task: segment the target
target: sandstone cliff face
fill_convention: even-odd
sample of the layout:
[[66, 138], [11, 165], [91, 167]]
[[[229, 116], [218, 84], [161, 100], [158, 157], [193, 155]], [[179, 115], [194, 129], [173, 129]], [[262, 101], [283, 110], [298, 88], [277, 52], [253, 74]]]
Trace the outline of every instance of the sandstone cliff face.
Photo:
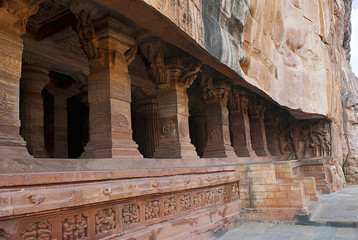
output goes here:
[[345, 165], [346, 172], [349, 181], [358, 180], [358, 141], [354, 138], [358, 135], [357, 119], [358, 103], [356, 99], [357, 93], [357, 82], [351, 71], [349, 63], [350, 24], [351, 0], [276, 0], [272, 1], [250, 0], [183, 0], [177, 1], [155, 0], [144, 0], [149, 4], [162, 13], [189, 35], [208, 52], [241, 76], [245, 81], [263, 91], [275, 101], [281, 105], [288, 108], [296, 118], [310, 118], [319, 115], [329, 117], [332, 121], [332, 132], [334, 159], [330, 164], [330, 170], [340, 181], [345, 180], [341, 166]]

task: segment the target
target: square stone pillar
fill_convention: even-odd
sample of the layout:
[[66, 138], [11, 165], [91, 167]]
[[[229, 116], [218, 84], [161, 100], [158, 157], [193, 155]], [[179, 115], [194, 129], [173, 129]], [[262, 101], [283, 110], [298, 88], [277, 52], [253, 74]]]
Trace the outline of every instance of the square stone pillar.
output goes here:
[[262, 103], [258, 101], [257, 102], [255, 98], [252, 98], [250, 105], [250, 127], [251, 134], [252, 146], [254, 150], [258, 156], [272, 156], [268, 149], [267, 144], [266, 133], [264, 119], [264, 115], [266, 108]]
[[265, 125], [267, 144], [268, 150], [270, 151], [271, 155], [276, 156], [280, 156], [279, 134], [278, 126], [279, 122], [278, 112], [272, 111], [266, 111], [265, 116]]
[[238, 157], [256, 157], [256, 154], [252, 148], [250, 130], [250, 123], [248, 114], [248, 110], [249, 102], [246, 91], [242, 90], [239, 92], [238, 86], [233, 86], [230, 96], [229, 102], [230, 112], [230, 125], [232, 144], [235, 152]]
[[188, 97], [186, 91], [195, 79], [201, 67], [201, 63], [195, 64], [192, 67], [186, 68], [179, 58], [172, 58], [166, 61], [167, 71], [167, 79], [165, 84], [157, 84], [158, 88], [158, 93], [157, 98], [159, 113], [159, 144], [155, 151], [154, 156], [156, 158], [188, 158], [192, 159], [199, 158], [194, 147], [190, 142], [189, 129], [189, 114]]
[[19, 80], [21, 75], [21, 71], [23, 44], [21, 35], [25, 33], [26, 25], [29, 16], [33, 15], [37, 12], [40, 1], [10, 0], [1, 1], [0, 12], [0, 158], [27, 158], [31, 157], [26, 149], [25, 142], [19, 133], [20, 122], [19, 119]]
[[49, 157], [45, 147], [44, 136], [44, 117], [43, 100], [42, 91], [44, 87], [49, 81], [49, 71], [44, 62], [42, 66], [27, 63], [23, 65], [21, 79], [20, 98], [21, 120], [22, 124], [21, 129], [21, 134], [26, 141], [28, 151], [35, 157]]
[[[138, 150], [137, 144], [132, 140], [131, 117], [131, 80], [128, 71], [128, 65], [134, 58], [136, 51], [135, 41], [129, 35], [131, 29], [125, 25], [109, 17], [96, 22], [100, 29], [95, 32], [85, 32], [92, 30], [88, 26], [87, 22], [79, 23], [78, 30], [81, 42], [89, 59], [90, 71], [88, 82], [88, 93], [90, 129], [90, 139], [81, 158], [95, 158], [142, 157]], [[88, 14], [83, 10], [80, 14], [80, 16]], [[78, 19], [87, 19], [87, 17], [81, 17]]]
[[229, 126], [229, 111], [227, 107], [229, 90], [230, 90], [230, 84], [224, 81], [221, 81], [214, 85], [210, 76], [206, 80], [206, 86], [203, 91], [203, 97], [206, 103], [207, 131], [207, 144], [204, 151], [203, 156], [205, 158], [233, 158], [237, 157], [231, 144]]

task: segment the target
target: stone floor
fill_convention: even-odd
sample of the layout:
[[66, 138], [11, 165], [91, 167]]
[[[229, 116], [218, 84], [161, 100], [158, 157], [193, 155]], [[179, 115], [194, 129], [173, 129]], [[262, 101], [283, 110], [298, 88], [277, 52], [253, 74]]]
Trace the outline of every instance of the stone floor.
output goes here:
[[358, 186], [351, 186], [340, 190], [334, 193], [330, 194], [321, 195], [320, 197], [322, 204], [311, 218], [310, 221], [315, 224], [326, 224], [336, 226], [353, 226], [357, 227], [358, 221]]
[[339, 240], [347, 239], [358, 240], [358, 186], [348, 186], [348, 187], [340, 190], [335, 193], [320, 196], [322, 203], [315, 213], [310, 219], [309, 225], [295, 225], [284, 223], [260, 222], [246, 222], [238, 228], [228, 232], [218, 239], [223, 240], [234, 240], [238, 239], [253, 240], [304, 240], [308, 239], [317, 240]]
[[223, 240], [283, 240], [349, 240], [358, 240], [358, 229], [356, 228], [339, 227], [325, 226], [311, 226], [293, 225], [281, 223], [276, 224], [269, 222], [246, 222], [238, 228], [234, 230], [228, 232], [218, 239]]

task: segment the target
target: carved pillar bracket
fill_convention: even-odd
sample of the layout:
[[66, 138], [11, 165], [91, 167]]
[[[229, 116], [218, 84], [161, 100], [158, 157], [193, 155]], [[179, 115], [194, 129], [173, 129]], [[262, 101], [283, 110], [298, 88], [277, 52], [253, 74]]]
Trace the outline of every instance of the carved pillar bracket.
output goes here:
[[7, 27], [7, 31], [13, 31], [20, 35], [24, 34], [26, 31], [26, 25], [29, 17], [35, 14], [39, 10], [39, 5], [43, 0], [2, 0], [0, 3], [0, 22], [4, 23]]
[[90, 140], [81, 157], [86, 158], [105, 158], [128, 157], [142, 157], [139, 152], [137, 144], [132, 140], [131, 117], [131, 80], [128, 71], [128, 66], [135, 56], [137, 48], [134, 39], [130, 37], [133, 31], [130, 27], [110, 17], [106, 17], [99, 20], [95, 21], [96, 28], [94, 40], [96, 41], [91, 41], [90, 48], [86, 50], [87, 46], [83, 44], [90, 41], [81, 41], [89, 59], [90, 71], [88, 82], [88, 97], [90, 112]]
[[137, 37], [137, 41], [140, 47], [142, 52], [146, 58], [148, 62], [148, 72], [149, 78], [155, 83], [158, 88], [162, 88], [169, 87], [169, 80], [167, 77], [167, 67], [164, 61], [163, 52], [163, 45], [160, 39], [150, 34], [151, 33], [143, 32]]
[[263, 99], [259, 99], [255, 96], [251, 96], [250, 109], [250, 118], [251, 132], [251, 136], [253, 148], [258, 156], [272, 156], [268, 149], [267, 144], [266, 132], [265, 128], [264, 117], [266, 109], [266, 104]]
[[45, 86], [49, 81], [49, 67], [44, 59], [38, 58], [33, 56], [29, 56], [24, 53], [23, 60], [22, 76], [20, 83], [21, 86], [20, 91], [21, 96], [20, 99], [20, 114], [22, 125], [21, 130], [21, 134], [27, 142], [27, 148], [34, 157], [49, 157], [48, 153], [46, 152], [44, 140], [44, 115], [42, 91]]
[[213, 82], [212, 77], [207, 75], [203, 77], [203, 97], [206, 103], [207, 131], [208, 135], [207, 140], [207, 144], [204, 151], [203, 157], [232, 158], [237, 157], [231, 144], [229, 125], [229, 112], [227, 106], [228, 100], [228, 96], [230, 89], [230, 83], [227, 81], [219, 81], [215, 83]]
[[167, 84], [165, 88], [158, 86], [158, 96], [157, 96], [159, 111], [159, 123], [160, 135], [159, 144], [154, 154], [154, 157], [161, 158], [198, 158], [197, 154], [194, 147], [191, 143], [189, 133], [189, 123], [188, 119], [189, 115], [188, 98], [186, 90], [193, 82], [197, 77], [200, 71], [202, 63], [196, 62], [192, 64], [185, 64], [178, 58], [170, 58], [165, 61], [166, 69], [166, 78]]
[[25, 147], [26, 143], [20, 135], [19, 132], [20, 123], [19, 118], [19, 81], [21, 74], [21, 69], [23, 45], [21, 36], [25, 31], [26, 24], [29, 17], [37, 12], [40, 0], [29, 1], [25, 0], [4, 0], [0, 2], [0, 90], [0, 158], [27, 158], [31, 157]]

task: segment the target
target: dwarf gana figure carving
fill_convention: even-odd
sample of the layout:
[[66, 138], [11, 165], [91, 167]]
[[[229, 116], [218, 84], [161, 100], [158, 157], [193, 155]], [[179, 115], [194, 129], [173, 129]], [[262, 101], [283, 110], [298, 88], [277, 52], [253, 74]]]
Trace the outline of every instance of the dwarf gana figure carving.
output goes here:
[[63, 224], [63, 240], [73, 240], [73, 233], [75, 229], [75, 217], [71, 216], [66, 219], [65, 220]]
[[145, 212], [145, 219], [148, 220], [156, 218], [159, 218], [159, 201], [157, 200], [153, 201], [149, 201], [146, 205]]
[[209, 192], [205, 192], [204, 200], [204, 204], [206, 205], [211, 204], [213, 203], [213, 199], [214, 195], [212, 191], [207, 191]]
[[115, 212], [110, 208], [105, 210], [106, 215], [104, 219], [105, 229], [107, 231], [109, 231], [115, 228], [116, 223], [115, 216]]
[[77, 215], [66, 218], [63, 224], [63, 240], [78, 240], [87, 239], [87, 218], [85, 217], [81, 214]]
[[186, 211], [190, 210], [191, 206], [191, 197], [188, 195], [184, 195], [180, 200], [180, 205], [181, 211]]
[[164, 215], [166, 216], [174, 214], [176, 214], [176, 207], [177, 205], [176, 200], [174, 197], [172, 198], [167, 199], [164, 203]]
[[104, 212], [103, 210], [99, 210], [95, 217], [95, 230], [96, 234], [100, 233], [104, 231]]
[[50, 240], [51, 238], [51, 224], [47, 221], [39, 221], [41, 222], [30, 223], [25, 226], [22, 232], [21, 239], [26, 240]]
[[36, 240], [37, 238], [37, 225], [35, 223], [31, 223], [26, 225], [23, 231], [22, 238], [24, 240]]
[[194, 209], [199, 208], [202, 206], [202, 195], [204, 194], [200, 193], [198, 193], [194, 195], [193, 200], [193, 205]]
[[75, 240], [80, 239], [86, 239], [87, 223], [85, 218], [80, 214], [75, 216], [75, 223], [76, 221], [74, 236]]
[[51, 238], [51, 228], [50, 224], [46, 221], [43, 221], [38, 223], [38, 229], [37, 231], [38, 235], [38, 239], [41, 240], [50, 240]]
[[132, 204], [130, 205], [125, 205], [122, 211], [122, 215], [123, 225], [125, 226], [129, 226], [139, 222], [140, 218], [139, 207], [137, 204]]

